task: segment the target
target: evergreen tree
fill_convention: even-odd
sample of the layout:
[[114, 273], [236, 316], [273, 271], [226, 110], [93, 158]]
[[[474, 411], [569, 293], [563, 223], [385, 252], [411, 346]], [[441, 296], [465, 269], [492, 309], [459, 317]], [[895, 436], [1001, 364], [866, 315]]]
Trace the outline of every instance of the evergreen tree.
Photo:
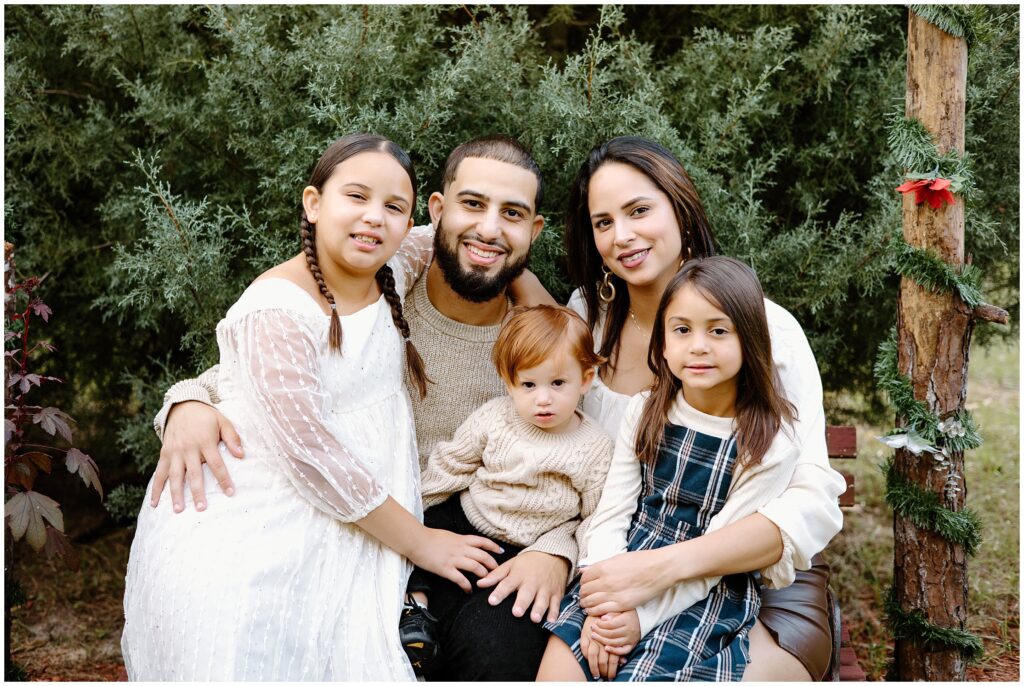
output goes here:
[[[312, 165], [330, 140], [359, 129], [388, 136], [410, 151], [421, 175], [420, 200], [439, 187], [438, 168], [451, 148], [472, 136], [505, 131], [531, 145], [549, 183], [542, 211], [550, 219], [531, 266], [559, 299], [567, 298], [561, 231], [569, 184], [591, 146], [614, 135], [635, 134], [657, 139], [679, 155], [704, 198], [723, 251], [754, 265], [772, 298], [791, 309], [807, 330], [829, 388], [872, 389], [871, 358], [894, 321], [896, 283], [884, 245], [900, 224], [900, 173], [887, 148], [886, 123], [902, 113], [906, 9], [898, 6], [504, 7], [383, 6], [14, 6], [5, 9], [5, 221], [23, 272], [44, 275], [43, 296], [61, 316], [53, 328], [61, 350], [50, 362], [69, 383], [62, 404], [80, 419], [88, 450], [109, 474], [109, 463], [147, 470], [158, 451], [148, 423], [165, 387], [215, 361], [214, 325], [254, 276], [298, 251], [299, 196]], [[982, 7], [974, 13], [978, 37], [970, 52], [967, 135], [977, 196], [967, 215], [967, 244], [993, 302], [1018, 313], [1019, 11], [1012, 7]]]

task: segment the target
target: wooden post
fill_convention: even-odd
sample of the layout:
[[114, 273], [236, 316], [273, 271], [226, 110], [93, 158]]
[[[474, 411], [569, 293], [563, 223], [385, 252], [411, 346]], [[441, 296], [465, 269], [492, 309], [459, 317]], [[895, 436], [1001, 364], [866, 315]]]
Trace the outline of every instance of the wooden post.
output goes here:
[[[941, 416], [963, 407], [966, 395], [969, 346], [974, 322], [970, 308], [952, 294], [929, 292], [908, 278], [901, 279], [898, 307], [898, 369], [912, 380], [915, 397]], [[967, 45], [965, 39], [951, 36], [910, 11], [908, 28], [906, 117], [919, 119], [935, 137], [941, 151], [964, 151]], [[929, 622], [940, 627], [965, 629], [968, 591], [965, 550], [939, 535], [921, 528], [897, 514], [894, 518], [894, 583], [898, 605], [905, 611], [921, 610]], [[915, 205], [913, 194], [903, 195], [904, 240], [912, 246], [931, 249], [950, 265], [964, 264], [964, 211], [962, 199], [934, 211], [927, 203]], [[965, 679], [966, 660], [959, 652], [909, 637], [896, 640], [894, 667], [896, 680], [952, 681]], [[936, 470], [932, 454], [898, 450], [894, 459], [897, 473], [914, 484], [939, 494], [945, 506], [957, 512], [965, 507], [966, 487], [963, 481], [963, 453], [949, 455], [949, 472]], [[959, 492], [944, 488], [950, 471], [959, 477]]]

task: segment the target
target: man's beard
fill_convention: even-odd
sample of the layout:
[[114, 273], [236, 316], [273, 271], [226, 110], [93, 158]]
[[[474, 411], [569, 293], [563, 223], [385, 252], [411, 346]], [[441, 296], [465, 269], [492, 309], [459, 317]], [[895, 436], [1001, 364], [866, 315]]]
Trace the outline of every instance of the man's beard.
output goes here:
[[434, 238], [434, 258], [438, 263], [446, 283], [461, 297], [471, 302], [479, 303], [491, 300], [504, 292], [507, 288], [525, 269], [529, 260], [529, 251], [520, 258], [513, 261], [509, 260], [495, 275], [489, 277], [480, 267], [471, 267], [467, 271], [460, 265], [458, 251], [458, 241], [453, 247], [444, 238], [444, 230], [438, 220]]

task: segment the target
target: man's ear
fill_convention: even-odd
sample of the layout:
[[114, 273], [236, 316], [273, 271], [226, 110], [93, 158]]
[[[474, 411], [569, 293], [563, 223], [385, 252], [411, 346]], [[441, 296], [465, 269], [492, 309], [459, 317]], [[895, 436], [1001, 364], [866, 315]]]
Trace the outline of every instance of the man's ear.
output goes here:
[[302, 196], [302, 203], [307, 221], [312, 224], [316, 224], [318, 219], [319, 202], [320, 194], [316, 187], [312, 186], [308, 186], [304, 188]]
[[428, 209], [431, 221], [431, 223], [435, 230], [437, 229], [444, 207], [444, 197], [442, 193], [438, 192], [433, 192], [428, 199]]
[[533, 220], [532, 234], [531, 239], [531, 243], [536, 240], [543, 228], [545, 223], [545, 218], [542, 216], [544, 215], [536, 214]]

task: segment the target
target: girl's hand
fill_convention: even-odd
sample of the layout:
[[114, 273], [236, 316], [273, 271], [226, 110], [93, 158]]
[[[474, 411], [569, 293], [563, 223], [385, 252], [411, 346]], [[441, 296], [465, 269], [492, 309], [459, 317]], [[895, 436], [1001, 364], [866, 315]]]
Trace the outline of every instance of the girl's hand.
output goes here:
[[667, 555], [672, 552], [667, 548], [623, 553], [584, 568], [581, 577], [580, 604], [589, 615], [602, 615], [612, 612], [623, 612], [634, 609], [672, 586], [680, 580], [676, 569], [666, 569], [666, 564], [672, 561]]
[[587, 659], [591, 674], [594, 679], [603, 678], [610, 680], [614, 679], [619, 667], [624, 662], [618, 655], [612, 653], [601, 644], [592, 633], [597, 620], [595, 617], [589, 616], [585, 619], [582, 629], [580, 650]]
[[497, 568], [497, 563], [487, 551], [498, 553], [504, 552], [497, 543], [484, 537], [471, 535], [460, 535], [444, 530], [424, 527], [418, 543], [408, 556], [413, 563], [422, 568], [449, 580], [456, 584], [466, 593], [472, 592], [472, 585], [461, 571], [471, 572], [479, 577], [485, 577], [491, 569]]
[[607, 652], [614, 655], [624, 656], [631, 652], [641, 638], [641, 632], [638, 614], [635, 609], [620, 613], [612, 612], [597, 617], [591, 628], [592, 639], [602, 644]]

